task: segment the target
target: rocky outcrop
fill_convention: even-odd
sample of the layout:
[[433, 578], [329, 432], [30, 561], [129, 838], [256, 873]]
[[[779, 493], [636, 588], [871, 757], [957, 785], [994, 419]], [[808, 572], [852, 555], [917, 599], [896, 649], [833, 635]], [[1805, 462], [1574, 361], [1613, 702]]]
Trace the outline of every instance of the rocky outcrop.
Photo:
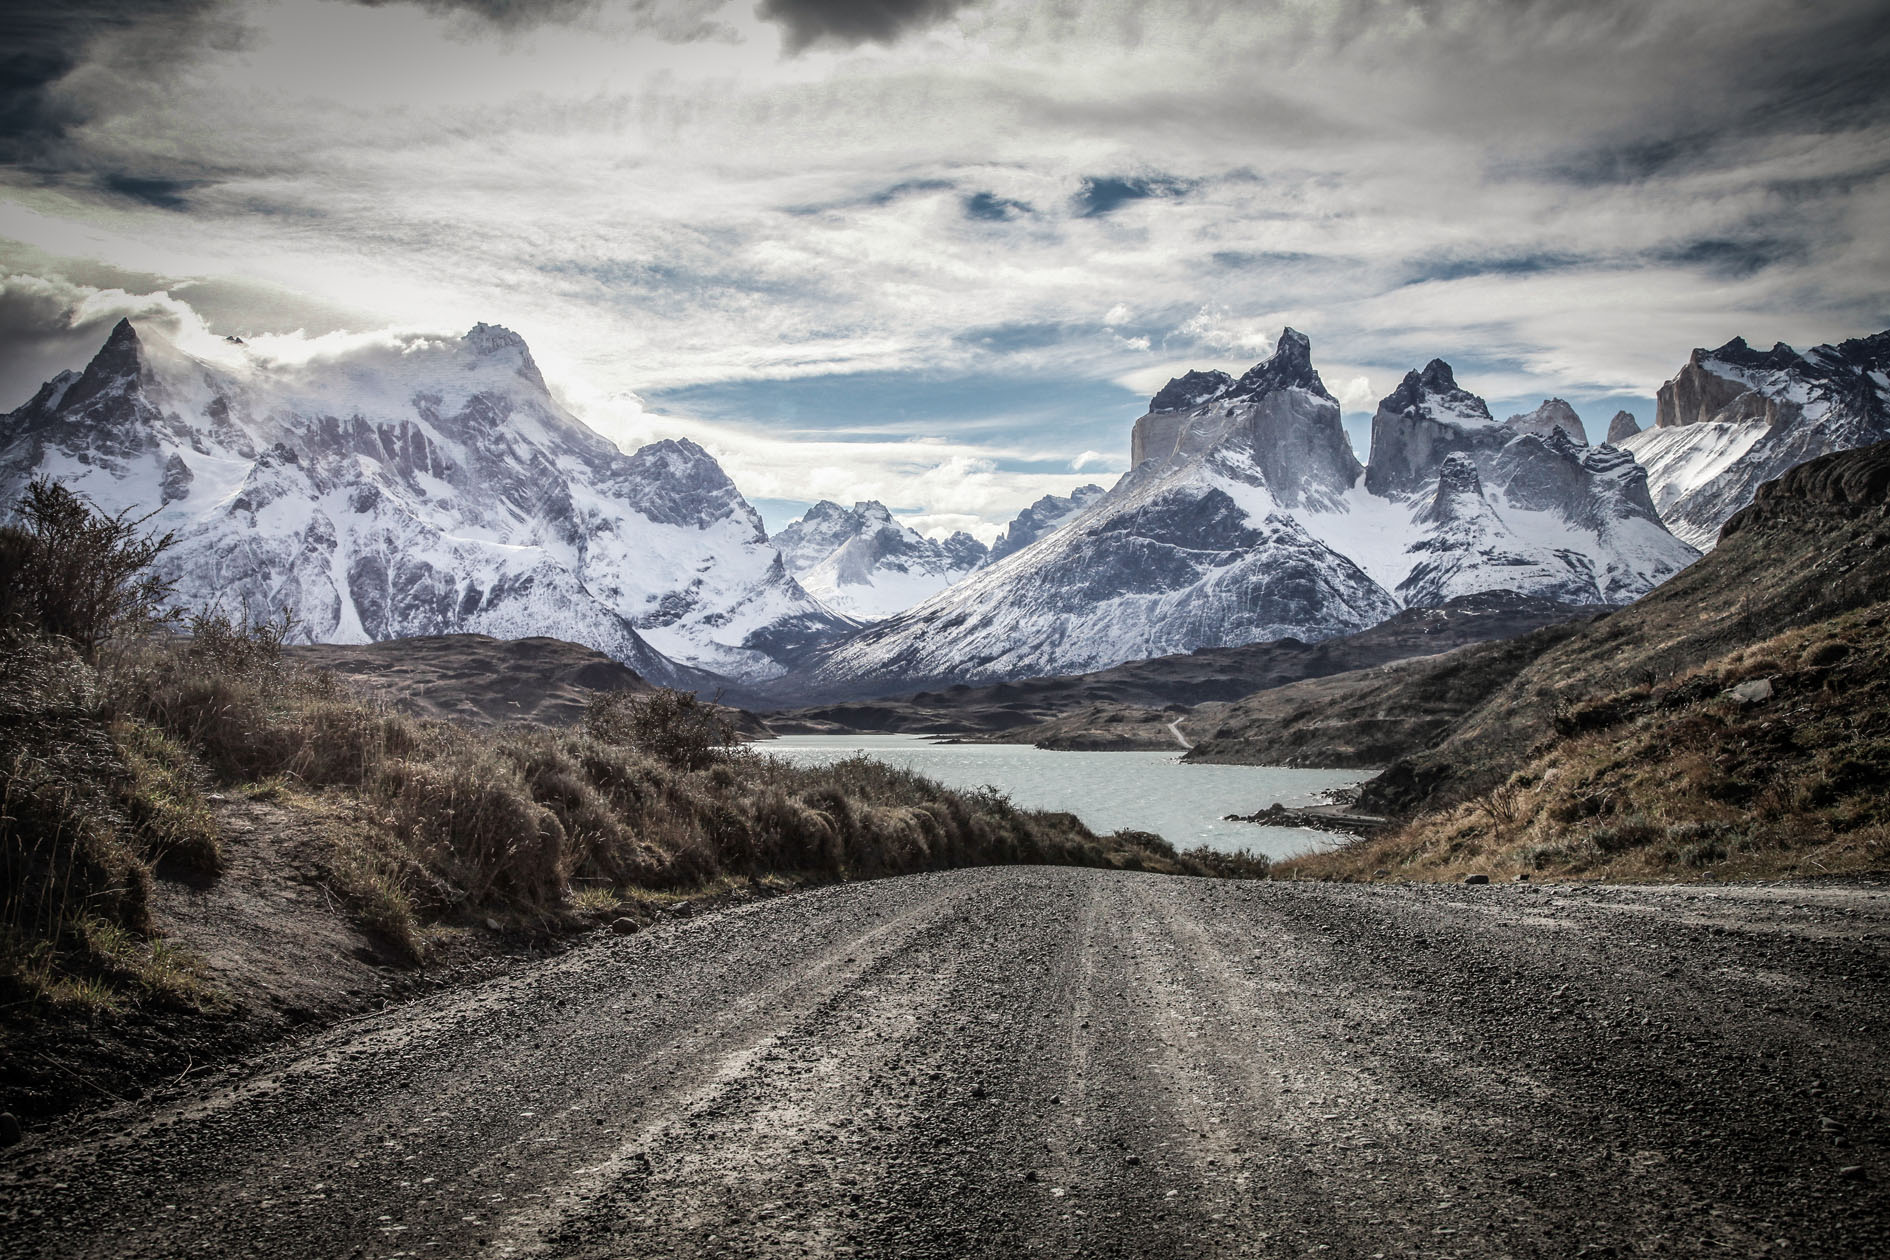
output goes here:
[[1616, 445], [1641, 432], [1641, 427], [1634, 414], [1625, 410], [1619, 410], [1610, 422], [1606, 439], [1607, 443]]
[[[1722, 530], [1722, 539], [1749, 528], [1783, 520], [1806, 519], [1819, 515], [1860, 516], [1883, 509], [1890, 500], [1890, 440], [1861, 449], [1814, 457], [1759, 488], [1751, 504], [1729, 518]], [[1890, 543], [1890, 539], [1878, 539], [1879, 545]]]
[[1678, 534], [1701, 546], [1711, 546], [1723, 524], [1752, 500], [1759, 487], [1818, 455], [1867, 446], [1890, 437], [1890, 332], [1819, 347], [1801, 354], [1780, 342], [1767, 351], [1755, 351], [1740, 337], [1713, 351], [1695, 349], [1680, 372], [1661, 387], [1656, 427], [1623, 441], [1649, 470], [1652, 495], [1666, 522]]
[[1571, 405], [1559, 398], [1547, 399], [1534, 411], [1509, 417], [1504, 423], [1506, 428], [1515, 433], [1527, 433], [1546, 439], [1560, 431], [1577, 445], [1588, 446], [1588, 439], [1580, 418]]

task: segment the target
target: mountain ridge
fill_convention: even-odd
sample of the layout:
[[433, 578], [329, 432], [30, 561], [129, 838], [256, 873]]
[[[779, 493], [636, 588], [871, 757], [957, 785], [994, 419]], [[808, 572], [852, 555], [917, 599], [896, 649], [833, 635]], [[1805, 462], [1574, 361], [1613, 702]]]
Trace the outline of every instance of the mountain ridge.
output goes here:
[[1553, 423], [1546, 437], [1498, 422], [1440, 358], [1407, 375], [1374, 415], [1372, 463], [1360, 465], [1340, 425], [1339, 406], [1312, 364], [1310, 339], [1288, 327], [1270, 357], [1239, 377], [1195, 371], [1167, 383], [1132, 427], [1130, 472], [1052, 535], [981, 570], [960, 585], [820, 651], [771, 693], [778, 702], [889, 695], [919, 687], [1090, 671], [1131, 659], [1289, 636], [1314, 640], [1365, 628], [1405, 608], [1484, 590], [1510, 589], [1571, 603], [1619, 603], [1645, 592], [1698, 555], [1661, 525], [1635, 460], [1615, 447], [1589, 447]]
[[53, 476], [106, 510], [156, 511], [154, 525], [175, 530], [179, 543], [158, 562], [182, 602], [265, 616], [290, 610], [307, 640], [344, 643], [463, 631], [516, 638], [549, 632], [603, 652], [652, 680], [691, 684], [705, 671], [742, 680], [777, 675], [812, 644], [852, 627], [798, 586], [768, 542], [759, 517], [708, 452], [688, 440], [659, 442], [627, 455], [553, 400], [522, 337], [485, 323], [456, 339], [416, 338], [292, 364], [268, 359], [232, 339], [212, 361], [122, 320], [83, 371], [58, 375], [0, 423], [0, 490], [10, 503], [31, 476]]

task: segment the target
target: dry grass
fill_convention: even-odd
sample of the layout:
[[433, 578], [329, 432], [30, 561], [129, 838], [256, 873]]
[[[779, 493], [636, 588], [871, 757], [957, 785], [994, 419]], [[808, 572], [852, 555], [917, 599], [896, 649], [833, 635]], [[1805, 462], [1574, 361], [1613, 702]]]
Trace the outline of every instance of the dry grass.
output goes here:
[[[1678, 677], [1564, 705], [1555, 717], [1555, 735], [1499, 786], [1452, 808], [1419, 817], [1405, 830], [1295, 862], [1312, 877], [1369, 878], [1380, 869], [1397, 878], [1456, 878], [1468, 873], [1616, 879], [1757, 878], [1853, 873], [1890, 865], [1890, 606], [1881, 602], [1732, 651]], [[1749, 703], [1730, 694], [1736, 684], [1762, 679], [1772, 687], [1771, 698]]]
[[191, 640], [126, 649], [96, 668], [40, 640], [17, 641], [12, 649], [35, 668], [10, 672], [0, 699], [0, 752], [11, 752], [5, 769], [6, 967], [16, 987], [55, 1003], [123, 989], [188, 1002], [196, 990], [149, 935], [144, 899], [155, 864], [167, 860], [212, 875], [223, 861], [211, 795], [269, 797], [329, 837], [327, 877], [361, 925], [416, 961], [438, 930], [492, 916], [549, 930], [576, 926], [616, 907], [758, 881], [848, 879], [990, 863], [1054, 863], [1204, 875], [1263, 876], [1265, 860], [1176, 851], [1159, 837], [1138, 833], [1097, 836], [1072, 815], [1019, 809], [998, 793], [962, 793], [864, 757], [825, 767], [795, 767], [732, 744], [714, 709], [673, 693], [599, 703], [599, 719], [575, 730], [475, 728], [403, 716], [281, 659], [279, 627], [241, 625], [200, 617]]

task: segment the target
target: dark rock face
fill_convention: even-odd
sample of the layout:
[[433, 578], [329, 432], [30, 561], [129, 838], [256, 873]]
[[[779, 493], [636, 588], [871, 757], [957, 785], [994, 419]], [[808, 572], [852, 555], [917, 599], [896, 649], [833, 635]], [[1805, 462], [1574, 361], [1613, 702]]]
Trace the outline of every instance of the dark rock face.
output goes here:
[[1452, 454], [1496, 451], [1512, 436], [1496, 425], [1483, 400], [1458, 386], [1449, 363], [1434, 358], [1422, 371], [1408, 372], [1396, 389], [1381, 401], [1373, 417], [1370, 460], [1365, 470], [1365, 486], [1372, 494], [1384, 496], [1407, 494], [1426, 486]]
[[1630, 412], [1621, 409], [1615, 414], [1610, 423], [1606, 438], [1607, 444], [1617, 444], [1641, 432], [1641, 427], [1636, 417]]
[[1149, 411], [1154, 412], [1185, 410], [1205, 404], [1227, 393], [1234, 383], [1234, 379], [1223, 371], [1190, 371], [1183, 376], [1171, 379], [1151, 400]]
[[[988, 563], [995, 563], [1035, 542], [1072, 518], [1105, 494], [1103, 487], [1091, 484], [1080, 487], [1067, 496], [1045, 495], [1016, 516], [990, 549]], [[1214, 374], [1227, 380], [1231, 384], [1225, 373]], [[1204, 374], [1190, 372], [1189, 376], [1200, 376]]]
[[1866, 448], [1817, 456], [1790, 469], [1780, 477], [1759, 487], [1751, 504], [1727, 519], [1721, 538], [1730, 537], [1739, 531], [1782, 520], [1803, 519], [1824, 512], [1855, 517], [1883, 507], [1890, 499], [1890, 440]]
[[1331, 397], [1311, 362], [1310, 338], [1287, 326], [1283, 331], [1273, 355], [1244, 374], [1229, 392], [1233, 397], [1246, 397], [1272, 393], [1286, 389], [1300, 389], [1325, 398]]
[[664, 442], [627, 456], [553, 402], [523, 340], [509, 330], [481, 324], [457, 341], [418, 341], [400, 350], [371, 349], [304, 366], [276, 363], [237, 343], [215, 360], [189, 356], [161, 337], [121, 322], [83, 373], [61, 375], [0, 423], [0, 493], [10, 503], [26, 480], [49, 467], [107, 511], [153, 512], [180, 542], [161, 562], [182, 603], [266, 616], [287, 608], [311, 642], [356, 642], [414, 635], [483, 632], [506, 638], [548, 632], [604, 652], [659, 682], [699, 679], [691, 665], [754, 678], [780, 672], [795, 652], [853, 625], [821, 608], [781, 567], [756, 515], [711, 457], [692, 442]]

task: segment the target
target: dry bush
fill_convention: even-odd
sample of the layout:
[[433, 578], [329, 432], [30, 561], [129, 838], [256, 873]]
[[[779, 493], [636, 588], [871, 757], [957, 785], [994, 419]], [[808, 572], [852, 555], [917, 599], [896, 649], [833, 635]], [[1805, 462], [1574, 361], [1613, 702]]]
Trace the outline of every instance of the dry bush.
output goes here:
[[138, 829], [123, 807], [139, 799], [99, 697], [97, 676], [70, 645], [38, 638], [0, 640], [0, 980], [27, 993], [49, 992], [66, 978], [85, 989], [86, 977], [63, 975], [70, 966], [93, 967], [85, 924], [100, 923], [141, 932], [149, 929], [150, 867]]
[[596, 693], [587, 707], [583, 726], [592, 737], [607, 743], [626, 744], [681, 770], [706, 769], [735, 746], [735, 727], [714, 703], [702, 701], [691, 693], [665, 688], [645, 693], [614, 691]]
[[32, 480], [12, 510], [18, 522], [0, 528], [0, 629], [71, 641], [83, 658], [93, 660], [101, 644], [115, 636], [135, 636], [179, 619], [179, 612], [165, 608], [171, 585], [150, 571], [150, 564], [176, 541], [171, 533], [141, 532], [151, 514], [133, 519], [127, 511], [108, 517], [72, 491], [45, 478]]

